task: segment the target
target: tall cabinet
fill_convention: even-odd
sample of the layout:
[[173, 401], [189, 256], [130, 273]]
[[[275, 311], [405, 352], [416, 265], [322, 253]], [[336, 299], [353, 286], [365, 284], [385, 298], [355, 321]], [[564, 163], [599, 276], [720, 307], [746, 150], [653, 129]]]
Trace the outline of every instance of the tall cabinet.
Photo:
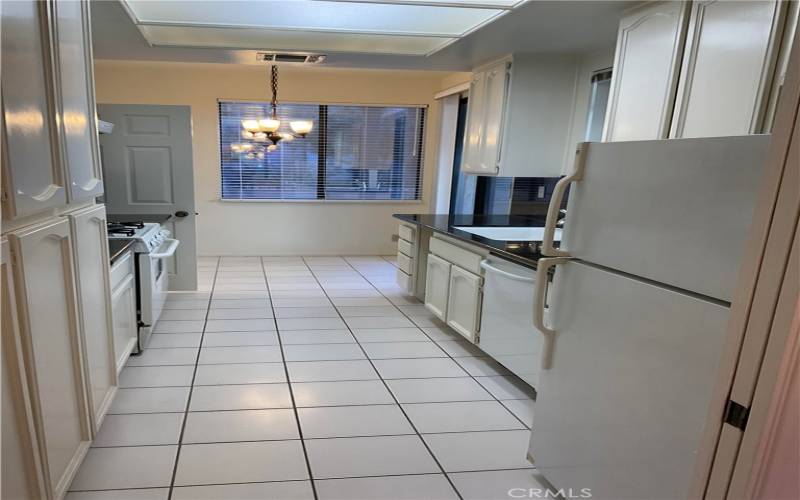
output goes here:
[[2, 435], [2, 498], [63, 498], [113, 398], [117, 384], [112, 325], [108, 253], [104, 206], [96, 204], [95, 198], [103, 192], [97, 135], [92, 66], [89, 2], [69, 0], [21, 0], [4, 3], [0, 11], [2, 47], [0, 135], [2, 139]]
[[771, 127], [770, 103], [774, 103], [782, 81], [781, 69], [789, 55], [785, 38], [791, 37], [798, 10], [779, 0], [754, 0], [746, 1], [705, 0], [692, 2], [672, 1], [650, 2], [628, 13], [620, 22], [609, 102], [604, 129], [604, 141], [616, 141], [737, 135], [769, 132]]

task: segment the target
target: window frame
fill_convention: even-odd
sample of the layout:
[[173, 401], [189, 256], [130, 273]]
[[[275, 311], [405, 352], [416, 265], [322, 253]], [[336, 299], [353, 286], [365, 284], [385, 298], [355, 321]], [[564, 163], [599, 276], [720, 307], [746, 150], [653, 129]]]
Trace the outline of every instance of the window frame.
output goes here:
[[[224, 198], [222, 194], [222, 174], [223, 152], [221, 129], [220, 103], [248, 103], [268, 105], [269, 101], [257, 99], [246, 99], [218, 98], [216, 102], [217, 120], [216, 126], [217, 140], [217, 167], [219, 171], [218, 176], [217, 201], [224, 203], [282, 203], [305, 204], [403, 204], [424, 204], [424, 188], [425, 166], [427, 151], [427, 134], [430, 117], [429, 116], [430, 106], [426, 104], [394, 103], [365, 103], [314, 101], [284, 101], [283, 104], [292, 105], [312, 105], [326, 108], [325, 117], [320, 116], [320, 120], [327, 119], [327, 106], [377, 107], [382, 108], [391, 107], [421, 108], [424, 113], [421, 127], [418, 132], [419, 149], [418, 174], [415, 199], [333, 199], [325, 198], [325, 171], [327, 167], [324, 155], [319, 156], [317, 167], [317, 198], [299, 199], [259, 198], [248, 199]], [[320, 137], [319, 147], [321, 151], [325, 146], [324, 137]]]

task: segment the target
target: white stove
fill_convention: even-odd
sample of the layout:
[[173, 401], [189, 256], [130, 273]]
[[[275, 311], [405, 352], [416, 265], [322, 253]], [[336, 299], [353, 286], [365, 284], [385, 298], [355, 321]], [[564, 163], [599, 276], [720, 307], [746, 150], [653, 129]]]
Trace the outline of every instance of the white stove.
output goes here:
[[108, 239], [134, 240], [132, 249], [135, 254], [135, 261], [137, 288], [138, 353], [144, 349], [161, 314], [169, 286], [169, 275], [167, 267], [167, 259], [173, 257], [180, 242], [176, 239], [170, 238], [171, 233], [159, 224], [137, 221], [131, 222], [108, 222]]

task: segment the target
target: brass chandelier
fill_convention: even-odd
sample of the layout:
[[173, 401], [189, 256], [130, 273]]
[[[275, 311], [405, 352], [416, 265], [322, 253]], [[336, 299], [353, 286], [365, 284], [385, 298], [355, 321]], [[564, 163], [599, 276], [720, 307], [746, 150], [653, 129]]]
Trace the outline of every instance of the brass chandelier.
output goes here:
[[245, 141], [231, 144], [231, 150], [244, 156], [248, 159], [263, 159], [267, 153], [277, 150], [279, 141], [290, 142], [296, 138], [305, 138], [311, 131], [313, 127], [313, 122], [309, 120], [289, 120], [289, 126], [292, 132], [280, 132], [281, 122], [277, 115], [278, 65], [271, 65], [271, 89], [272, 93], [270, 118], [260, 119], [247, 119], [241, 121], [241, 136]]

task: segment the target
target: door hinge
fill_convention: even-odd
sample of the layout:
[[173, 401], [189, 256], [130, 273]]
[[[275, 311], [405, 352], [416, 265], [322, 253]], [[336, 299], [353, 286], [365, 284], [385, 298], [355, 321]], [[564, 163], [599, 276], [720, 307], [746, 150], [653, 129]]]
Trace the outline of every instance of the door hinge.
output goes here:
[[750, 409], [732, 400], [729, 400], [726, 407], [724, 422], [737, 428], [743, 431], [745, 430], [747, 423]]

